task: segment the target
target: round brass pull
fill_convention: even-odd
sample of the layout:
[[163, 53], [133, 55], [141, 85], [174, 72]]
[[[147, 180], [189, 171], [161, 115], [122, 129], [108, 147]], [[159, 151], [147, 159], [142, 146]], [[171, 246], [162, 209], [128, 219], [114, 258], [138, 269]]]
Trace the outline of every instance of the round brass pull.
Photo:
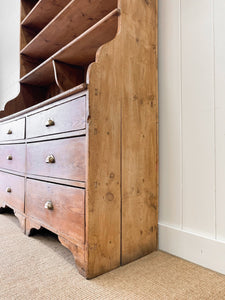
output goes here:
[[12, 134], [12, 130], [10, 128], [7, 133], [8, 134], [10, 134], [8, 135]]
[[54, 206], [53, 208], [53, 204], [52, 201], [48, 201], [46, 202], [44, 207], [49, 210], [53, 210]]
[[11, 193], [12, 191], [11, 187], [7, 187], [6, 190], [7, 193]]
[[55, 159], [54, 155], [50, 154], [52, 155], [48, 155], [45, 161], [47, 163], [52, 163], [50, 164], [55, 163]]
[[55, 124], [54, 119], [53, 121], [50, 117], [45, 124], [46, 127], [54, 126]]
[[13, 159], [12, 155], [8, 155], [7, 158], [7, 160], [12, 160]]

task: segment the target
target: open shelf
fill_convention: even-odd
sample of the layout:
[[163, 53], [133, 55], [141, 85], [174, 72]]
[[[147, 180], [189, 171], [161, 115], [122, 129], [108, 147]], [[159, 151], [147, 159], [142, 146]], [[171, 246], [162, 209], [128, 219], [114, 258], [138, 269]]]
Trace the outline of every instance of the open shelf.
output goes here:
[[108, 42], [113, 39], [116, 34], [118, 25], [118, 17], [120, 13], [120, 9], [115, 9], [105, 17], [74, 40], [53, 55], [37, 67], [21, 78], [20, 82], [23, 83], [38, 86], [45, 86], [55, 81], [55, 74], [53, 66], [53, 61], [60, 62], [66, 64], [76, 66], [80, 66], [84, 67], [88, 65], [94, 61], [97, 50], [104, 44]]
[[[36, 31], [40, 31], [43, 28], [62, 10], [71, 0], [41, 0], [37, 1], [33, 0], [34, 1], [28, 0], [25, 0], [21, 1], [24, 18], [22, 15], [22, 20], [21, 25], [30, 27], [31, 28]], [[32, 4], [36, 2], [36, 5]]]
[[117, 7], [117, 0], [109, 1], [101, 0], [95, 1], [90, 5], [90, 0], [73, 0], [37, 35], [21, 50], [21, 54], [38, 58], [46, 59], [57, 51], [80, 35], [83, 32], [92, 26]]
[[79, 92], [87, 87], [86, 83], [88, 66], [95, 61], [97, 51], [100, 47], [113, 39], [116, 35], [118, 28], [118, 18], [120, 14], [120, 9], [118, 9], [118, 0], [28, 0], [21, 0], [21, 22], [20, 41], [21, 45], [20, 60], [20, 92], [18, 96], [7, 104], [4, 111], [0, 112], [0, 116], [3, 117], [40, 103], [50, 98], [58, 99], [63, 95]]

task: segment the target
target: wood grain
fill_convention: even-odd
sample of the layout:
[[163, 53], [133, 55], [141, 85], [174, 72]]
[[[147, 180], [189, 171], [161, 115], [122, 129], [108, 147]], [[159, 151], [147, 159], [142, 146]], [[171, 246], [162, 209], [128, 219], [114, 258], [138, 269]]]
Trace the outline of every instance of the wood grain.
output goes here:
[[21, 0], [21, 21], [28, 15], [36, 4], [37, 4], [38, 0]]
[[[85, 164], [86, 166], [85, 157], [86, 137], [77, 137], [73, 138], [67, 139], [62, 139], [54, 141], [50, 141], [37, 143], [28, 143], [27, 148], [27, 173], [32, 174], [45, 176], [57, 178], [63, 178], [73, 180], [81, 181], [85, 181]], [[54, 155], [55, 159], [55, 163], [46, 163], [46, 159], [48, 155]]]
[[85, 81], [85, 75], [84, 68], [80, 66], [75, 66], [67, 64], [53, 60], [52, 62], [54, 71], [55, 81], [61, 91], [65, 91], [70, 89], [81, 84]]
[[[31, 42], [22, 49], [21, 53], [30, 56], [39, 58], [46, 59], [52, 55], [67, 44], [76, 38], [81, 34], [100, 20], [117, 7], [117, 0], [109, 1], [101, 0], [95, 1], [90, 4], [90, 0], [73, 0], [44, 28]], [[45, 10], [52, 3], [45, 3]], [[38, 18], [41, 24], [44, 17]]]
[[[127, 263], [156, 249], [157, 243], [158, 188], [157, 187], [158, 175], [157, 161], [158, 163], [157, 116], [158, 107], [157, 82], [157, 1], [137, 1], [119, 1], [119, 7], [121, 11], [118, 34], [114, 40], [101, 48], [98, 52], [96, 62], [90, 66], [88, 72], [89, 94], [89, 120], [88, 135], [89, 141], [88, 162], [87, 203], [87, 244], [88, 276], [95, 276], [116, 267], [121, 263]], [[95, 199], [102, 199], [96, 203]], [[104, 120], [104, 125], [102, 128], [102, 120]], [[101, 140], [105, 140], [102, 146]], [[107, 75], [110, 69], [110, 76]], [[102, 228], [102, 220], [104, 224]]]
[[[51, 227], [53, 232], [57, 233], [63, 233], [70, 237], [83, 243], [85, 238], [84, 233], [84, 190], [71, 187], [68, 187], [55, 184], [49, 183], [28, 179], [26, 185], [25, 212], [28, 216], [36, 219], [41, 226], [45, 227], [45, 223], [47, 226], [47, 228]], [[45, 208], [45, 203], [48, 201], [52, 201], [53, 205], [53, 209], [51, 210]]]
[[[0, 172], [0, 199], [4, 199], [4, 203], [8, 206], [17, 210], [22, 213], [24, 212], [24, 178], [19, 176], [17, 176], [2, 172]], [[11, 192], [7, 192], [7, 188], [11, 188]]]
[[[121, 0], [122, 20], [126, 25], [126, 32], [121, 29], [121, 38], [122, 48], [121, 52], [127, 54], [123, 59], [123, 64], [124, 68], [120, 74], [126, 83], [124, 86], [120, 86], [122, 91], [122, 126], [121, 130], [122, 134], [122, 202], [122, 265], [149, 253], [157, 248], [157, 239], [158, 233], [157, 229], [158, 219], [158, 145], [157, 133], [158, 115], [157, 70], [157, 1], [140, 1], [138, 5], [135, 5], [135, 0], [127, 2]], [[135, 19], [132, 17], [135, 13]], [[134, 26], [127, 26], [131, 24]]]
[[14, 213], [18, 220], [21, 228], [23, 232], [24, 234], [25, 232], [26, 220], [26, 216], [25, 218], [24, 214], [22, 214], [19, 212], [15, 210], [14, 209]]
[[41, 227], [40, 222], [33, 220], [33, 219], [26, 216], [26, 220], [25, 225], [26, 223], [25, 234], [28, 236], [32, 236], [34, 233], [34, 229], [37, 230], [41, 229]]
[[71, 241], [67, 238], [63, 237], [59, 235], [58, 238], [62, 245], [69, 249], [73, 255], [75, 260], [76, 266], [80, 274], [84, 276], [84, 277], [88, 277], [86, 275], [86, 268], [85, 255], [84, 246], [78, 245], [73, 241]]
[[[42, 63], [36, 67], [37, 61], [22, 56], [21, 62], [23, 73], [20, 83], [25, 87], [24, 94], [19, 96], [15, 102], [11, 101], [6, 107], [4, 114], [15, 112], [14, 102], [18, 109], [25, 105], [29, 106], [76, 84], [76, 72], [68, 73], [81, 65], [87, 78], [88, 97], [81, 109], [70, 107], [68, 112], [63, 116], [64, 109], [56, 107], [28, 116], [28, 132], [36, 140], [27, 140], [27, 176], [38, 176], [36, 180], [27, 178], [25, 205], [26, 221], [26, 231], [28, 235], [33, 227], [38, 228], [42, 226], [56, 233], [63, 245], [69, 248], [78, 262], [78, 268], [85, 277], [92, 278], [149, 253], [157, 248], [158, 180], [158, 141], [157, 137], [158, 123], [157, 66], [157, 0], [128, 0], [118, 0], [118, 7], [97, 23]], [[47, 137], [52, 129], [52, 134], [68, 134], [69, 129], [74, 130], [70, 117], [74, 121], [83, 124], [86, 119], [86, 136], [36, 142], [37, 138], [43, 139], [43, 133]], [[53, 183], [47, 182], [52, 178], [62, 180], [73, 180], [85, 183], [86, 190]], [[62, 124], [46, 129], [41, 126], [49, 113], [53, 113], [55, 122], [61, 120]], [[16, 155], [20, 148], [20, 144], [15, 145], [0, 145], [0, 151], [16, 146]], [[54, 154], [55, 162], [47, 165], [46, 159], [49, 154]], [[80, 5], [98, 5], [100, 0], [93, 3], [77, 0]], [[53, 210], [43, 208], [48, 200], [53, 202]], [[108, 5], [116, 4], [113, 0], [101, 4]], [[72, 116], [76, 110], [77, 118]], [[0, 155], [0, 163], [4, 162]]]
[[101, 45], [108, 42], [115, 36], [117, 29], [117, 25], [119, 10], [115, 9], [115, 10], [100, 21], [71, 42], [53, 55], [36, 68], [21, 78], [20, 82], [23, 83], [43, 86], [51, 83], [54, 79], [54, 73], [52, 64], [52, 60], [55, 60], [74, 65], [84, 66], [94, 61], [95, 59], [96, 52]]
[[[0, 145], [0, 168], [16, 171], [25, 173], [25, 151], [26, 147], [25, 144], [10, 144], [8, 145]], [[12, 160], [8, 160], [7, 158], [10, 154], [12, 156]]]
[[29, 1], [31, 0], [22, 0], [21, 2], [23, 11], [21, 24], [24, 26], [30, 27], [35, 29], [35, 30], [39, 31], [43, 28], [62, 10], [71, 0], [38, 0], [40, 1], [35, 0]]
[[0, 124], [0, 141], [9, 141], [13, 140], [24, 139], [25, 135], [25, 118], [21, 118], [20, 120], [8, 122], [6, 123]]
[[41, 101], [45, 100], [46, 90], [43, 88], [28, 85], [24, 84], [20, 84], [20, 91], [19, 95], [15, 98], [6, 103], [5, 107], [3, 111], [0, 111], [0, 117], [3, 118], [7, 116], [11, 115], [17, 112], [30, 107], [33, 105], [35, 105]]
[[[80, 97], [80, 98], [61, 104], [49, 109], [44, 110], [41, 112], [31, 115], [27, 117], [27, 127], [26, 134], [27, 138], [38, 137], [42, 136], [68, 132], [69, 131], [85, 129], [86, 124], [85, 103], [85, 97]], [[46, 122], [51, 119], [56, 123], [52, 126], [46, 127]], [[39, 124], [39, 126], [36, 125]]]

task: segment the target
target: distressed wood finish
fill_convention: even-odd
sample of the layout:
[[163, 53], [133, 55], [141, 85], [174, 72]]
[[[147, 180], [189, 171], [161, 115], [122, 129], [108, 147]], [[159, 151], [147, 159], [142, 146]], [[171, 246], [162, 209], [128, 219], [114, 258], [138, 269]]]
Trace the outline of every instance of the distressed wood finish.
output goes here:
[[0, 198], [3, 199], [4, 203], [8, 206], [21, 212], [22, 214], [24, 211], [24, 178], [19, 176], [17, 176], [2, 172], [0, 172]]
[[23, 0], [21, 1], [22, 11], [22, 20], [21, 25], [33, 28], [37, 31], [39, 31], [43, 28], [62, 10], [71, 0]]
[[17, 218], [19, 222], [21, 228], [23, 232], [24, 234], [25, 232], [26, 220], [26, 216], [25, 218], [24, 214], [22, 214], [19, 212], [14, 210], [15, 215]]
[[[63, 178], [73, 180], [81, 181], [85, 181], [85, 153], [86, 137], [76, 137], [69, 139], [62, 139], [54, 141], [50, 141], [37, 143], [29, 143], [27, 146], [27, 173], [32, 174], [46, 176], [56, 178]], [[49, 155], [53, 155], [55, 158], [55, 163], [46, 163], [46, 159]]]
[[[25, 144], [12, 144], [8, 145], [0, 145], [0, 168], [6, 169], [10, 170], [24, 173], [25, 171]], [[10, 161], [8, 156], [12, 156], [12, 158]]]
[[[70, 131], [85, 129], [86, 124], [85, 113], [85, 96], [79, 98], [69, 102], [58, 105], [54, 107], [29, 116], [27, 118], [27, 138], [39, 137], [52, 134], [63, 133]], [[53, 120], [55, 125], [47, 126], [46, 125], [49, 119]], [[37, 128], [37, 123], [39, 125]]]
[[[67, 187], [50, 183], [28, 179], [26, 187], [26, 201], [25, 212], [28, 217], [35, 218], [37, 223], [51, 229], [53, 231], [58, 234], [60, 233], [70, 237], [75, 241], [82, 243], [84, 243], [84, 237], [85, 239], [84, 230], [84, 190], [71, 187]], [[53, 209], [44, 208], [47, 201], [51, 201], [53, 205]]]
[[[121, 0], [119, 6], [121, 13], [119, 33], [114, 40], [100, 49], [97, 56], [97, 62], [89, 68], [89, 107], [90, 119], [88, 132], [89, 138], [87, 201], [87, 216], [88, 276], [92, 277], [118, 266], [121, 258], [122, 264], [127, 263], [139, 257], [157, 249], [157, 217], [158, 213], [157, 194], [157, 154], [158, 150], [157, 141], [157, 7], [157, 1], [147, 1], [143, 0], [138, 3], [134, 0], [128, 2]], [[104, 230], [101, 224], [101, 215], [104, 215]], [[102, 119], [104, 119], [104, 128], [102, 128]], [[110, 69], [110, 76], [105, 75]], [[104, 139], [104, 146], [99, 146]], [[97, 204], [95, 199], [101, 199]], [[94, 250], [94, 245], [98, 245]], [[113, 210], [113, 214], [109, 213]]]
[[83, 66], [89, 64], [95, 60], [96, 52], [101, 45], [111, 40], [115, 36], [117, 29], [117, 24], [119, 11], [120, 10], [116, 9], [109, 14], [82, 34], [60, 50], [53, 55], [52, 56], [30, 72], [21, 78], [20, 83], [31, 84], [43, 86], [48, 84], [54, 81], [54, 73], [53, 69], [52, 60], [60, 61], [72, 65], [76, 65]]
[[0, 124], [0, 140], [3, 141], [9, 141], [13, 140], [24, 139], [25, 135], [25, 118], [22, 118], [22, 119], [15, 121], [10, 122], [2, 124]]
[[[22, 53], [29, 56], [46, 59], [52, 55], [64, 46], [73, 40], [104, 17], [114, 9], [117, 7], [117, 0], [109, 1], [102, 0], [96, 1], [90, 4], [90, 0], [72, 0], [66, 7], [66, 8], [59, 13], [54, 20], [47, 25], [32, 41], [21, 50], [21, 54]], [[37, 19], [42, 20], [42, 17]]]
[[53, 60], [52, 62], [54, 71], [55, 81], [60, 90], [65, 91], [84, 82], [84, 68], [79, 66], [75, 66], [66, 64]]
[[83, 246], [81, 246], [76, 243], [75, 243], [67, 238], [63, 237], [59, 235], [58, 238], [62, 245], [69, 249], [73, 255], [75, 260], [76, 266], [80, 274], [81, 274], [85, 277], [87, 277], [87, 272], [86, 274], [87, 269], [86, 265], [87, 263], [85, 260], [85, 247]]
[[[87, 278], [92, 278], [132, 261], [157, 249], [158, 183], [158, 145], [157, 60], [157, 0], [113, 0], [103, 1], [73, 0], [62, 8], [60, 0], [53, 1], [61, 7], [57, 16], [47, 24], [57, 11], [51, 0], [30, 1], [22, 0], [21, 59], [21, 94], [15, 99], [7, 103], [4, 111], [0, 112], [0, 116], [5, 117], [0, 129], [17, 120], [13, 117], [26, 118], [24, 145], [20, 140], [4, 141], [0, 130], [0, 168], [10, 169], [12, 173], [25, 171], [25, 213], [17, 212], [27, 235], [32, 234], [32, 229], [46, 228], [56, 233], [61, 243], [73, 253], [79, 272]], [[14, 157], [12, 161], [5, 158], [10, 154]], [[2, 208], [8, 205], [0, 199]], [[17, 112], [14, 116], [10, 117], [5, 116]], [[45, 24], [47, 26], [38, 34]], [[24, 112], [17, 111], [24, 108]]]
[[[130, 60], [132, 57], [133, 62], [131, 66], [133, 70], [129, 72], [123, 72], [122, 76], [127, 84], [123, 94], [122, 105], [122, 216], [122, 264], [127, 263], [149, 253], [157, 248], [158, 198], [158, 191], [157, 187], [158, 177], [158, 145], [157, 138], [158, 110], [157, 77], [157, 1], [140, 1], [138, 6], [132, 5], [125, 1], [121, 1], [121, 8], [124, 13], [122, 17], [127, 24], [133, 23], [136, 30], [134, 31], [131, 26], [126, 26], [126, 34], [121, 28], [121, 37], [124, 33], [122, 53], [126, 53], [123, 63], [129, 69]], [[141, 77], [142, 83], [138, 82]], [[140, 29], [145, 27], [145, 31]], [[132, 17], [135, 13], [135, 19]]]

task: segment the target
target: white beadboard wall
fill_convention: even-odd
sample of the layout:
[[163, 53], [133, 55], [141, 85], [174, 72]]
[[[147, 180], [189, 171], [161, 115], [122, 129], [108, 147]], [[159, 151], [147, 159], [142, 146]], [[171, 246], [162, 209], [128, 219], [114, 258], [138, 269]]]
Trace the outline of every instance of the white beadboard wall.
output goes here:
[[159, 0], [159, 141], [160, 185], [159, 198], [159, 248], [170, 253], [225, 274], [225, 0]]

